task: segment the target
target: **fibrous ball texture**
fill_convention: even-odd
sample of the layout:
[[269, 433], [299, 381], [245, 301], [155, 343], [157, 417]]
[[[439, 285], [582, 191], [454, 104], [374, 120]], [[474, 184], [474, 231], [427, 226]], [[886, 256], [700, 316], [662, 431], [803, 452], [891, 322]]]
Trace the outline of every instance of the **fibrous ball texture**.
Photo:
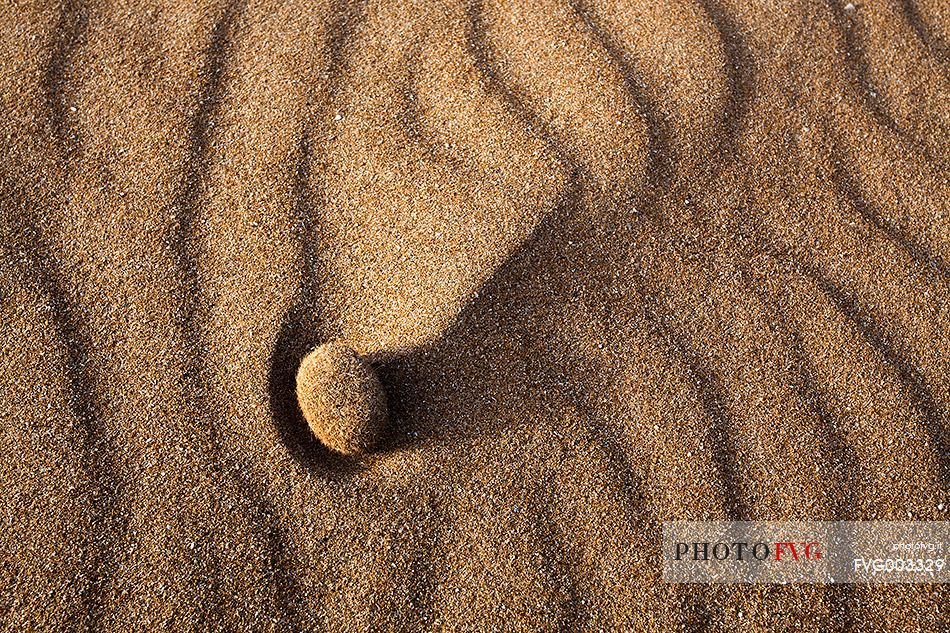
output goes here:
[[372, 450], [377, 444], [387, 424], [388, 410], [385, 392], [373, 368], [347, 345], [340, 342], [331, 342], [317, 347], [304, 358], [297, 372], [296, 389], [299, 406], [313, 434], [329, 449], [347, 455], [359, 455]]

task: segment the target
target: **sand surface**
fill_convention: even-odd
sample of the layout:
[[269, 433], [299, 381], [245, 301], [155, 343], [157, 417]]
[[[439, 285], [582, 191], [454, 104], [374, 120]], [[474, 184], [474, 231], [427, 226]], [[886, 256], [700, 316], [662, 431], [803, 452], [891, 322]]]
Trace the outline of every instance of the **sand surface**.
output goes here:
[[[669, 519], [946, 519], [950, 498], [950, 7], [945, 0], [808, 1], [714, 0], [302, 1], [7, 0], [0, 7], [0, 626], [7, 631], [310, 630], [806, 630], [949, 630], [950, 593], [938, 587], [677, 587], [661, 582], [660, 528]], [[313, 439], [297, 407], [293, 381], [299, 361], [313, 345], [340, 338], [374, 361], [388, 395], [393, 425], [379, 450], [357, 460], [334, 456]]]

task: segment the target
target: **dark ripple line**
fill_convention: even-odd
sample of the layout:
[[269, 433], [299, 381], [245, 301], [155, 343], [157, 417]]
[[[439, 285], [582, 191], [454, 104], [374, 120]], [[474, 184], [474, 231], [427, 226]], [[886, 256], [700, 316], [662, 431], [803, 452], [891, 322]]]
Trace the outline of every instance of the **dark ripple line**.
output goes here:
[[721, 378], [700, 356], [684, 342], [685, 337], [666, 324], [671, 322], [670, 312], [662, 307], [658, 294], [648, 287], [643, 276], [639, 273], [637, 283], [645, 304], [644, 315], [650, 325], [650, 331], [671, 358], [675, 359], [691, 381], [707, 419], [710, 423], [706, 438], [714, 465], [723, 488], [722, 502], [725, 518], [733, 521], [750, 520], [750, 512], [743, 499], [743, 492], [739, 476], [738, 451], [733, 441], [736, 427], [726, 407]]
[[289, 541], [287, 531], [282, 524], [275, 507], [261, 487], [254, 484], [244, 476], [235, 476], [250, 492], [246, 495], [257, 502], [256, 521], [263, 528], [265, 536], [265, 549], [267, 556], [267, 569], [275, 590], [274, 602], [271, 607], [279, 618], [280, 623], [294, 631], [299, 625], [300, 618], [298, 608], [303, 591], [290, 564]]
[[[524, 123], [529, 130], [542, 132], [542, 138], [559, 159], [571, 168], [572, 172], [566, 191], [557, 209], [540, 223], [525, 242], [525, 248], [538, 243], [542, 236], [554, 231], [559, 226], [571, 224], [568, 217], [580, 207], [584, 182], [592, 180], [586, 168], [559, 143], [556, 137], [529, 109], [522, 98], [500, 77], [492, 48], [488, 42], [480, 0], [473, 0], [468, 4], [470, 21], [469, 38], [470, 50], [476, 62], [476, 66], [485, 79], [509, 104], [512, 110]], [[630, 498], [632, 507], [643, 509], [642, 496], [639, 492], [641, 485], [618, 442], [608, 431], [608, 424], [593, 433], [609, 460]], [[555, 379], [554, 383], [569, 387], [569, 398], [579, 409], [594, 415], [585, 395], [570, 389], [570, 381]]]
[[[170, 247], [180, 279], [180, 301], [174, 306], [173, 321], [182, 340], [182, 348], [188, 352], [179, 381], [196, 422], [206, 415], [214, 416], [208, 401], [208, 364], [203, 344], [205, 323], [209, 309], [208, 299], [200, 283], [199, 262], [200, 238], [196, 221], [206, 197], [206, 184], [210, 177], [212, 133], [225, 89], [226, 69], [232, 55], [235, 26], [245, 9], [243, 0], [231, 0], [216, 20], [212, 29], [200, 74], [202, 81], [197, 94], [197, 103], [189, 133], [189, 145], [185, 155], [182, 182], [171, 208], [174, 219], [174, 233]], [[197, 582], [198, 590], [206, 596], [198, 600], [199, 618], [216, 616], [223, 621], [225, 617], [226, 599], [223, 593], [223, 565], [219, 554], [210, 547], [202, 547], [195, 552], [196, 562], [205, 560], [214, 573], [208, 586]], [[216, 462], [221, 462], [221, 442], [212, 419], [201, 425], [206, 432], [210, 452]]]
[[[439, 582], [431, 560], [432, 554], [437, 547], [442, 536], [443, 527], [438, 520], [431, 520], [439, 509], [436, 503], [434, 507], [422, 507], [415, 514], [416, 519], [422, 518], [427, 519], [426, 526], [429, 538], [425, 539], [412, 548], [409, 564], [409, 576], [407, 582], [409, 605], [412, 616], [421, 626], [426, 625], [431, 627], [435, 626], [436, 614], [434, 595]], [[428, 500], [433, 503], [432, 499]]]
[[[588, 424], [589, 437], [594, 440], [602, 452], [615, 477], [623, 496], [623, 500], [627, 505], [633, 516], [637, 517], [639, 512], [650, 509], [643, 493], [643, 482], [637, 475], [621, 443], [610, 430], [610, 425], [597, 411], [591, 400], [591, 395], [581, 388], [567, 374], [548, 369], [541, 371], [541, 382], [538, 388], [549, 394], [559, 393], [564, 396]], [[645, 526], [634, 526], [641, 528]]]
[[660, 109], [643, 88], [644, 82], [643, 77], [622, 46], [603, 25], [603, 21], [597, 12], [583, 0], [570, 0], [570, 6], [607, 54], [609, 59], [620, 71], [626, 91], [637, 106], [638, 114], [646, 121], [648, 137], [648, 191], [654, 194], [674, 181], [677, 161], [672, 146], [672, 135], [668, 124], [660, 113]]
[[[813, 408], [826, 430], [827, 436], [826, 442], [829, 449], [841, 466], [844, 480], [853, 484], [841, 486], [847, 497], [841, 499], [835, 520], [842, 520], [849, 518], [841, 515], [841, 508], [854, 505], [854, 493], [853, 482], [860, 481], [862, 468], [854, 452], [848, 445], [839, 429], [842, 425], [825, 401], [811, 376], [814, 372], [805, 354], [800, 332], [792, 328], [783, 314], [782, 306], [773, 303], [773, 313], [780, 328], [787, 333], [801, 384], [798, 388], [803, 403]], [[855, 585], [828, 585], [824, 592], [832, 613], [841, 620], [842, 631], [852, 631], [855, 626], [854, 614], [856, 595]], [[794, 266], [793, 259], [789, 256], [779, 260], [790, 266]], [[769, 245], [766, 250], [777, 256], [779, 254]], [[761, 289], [756, 292], [761, 298], [762, 294]], [[771, 303], [766, 299], [762, 298], [764, 302]]]
[[[643, 491], [644, 487], [620, 441], [611, 430], [608, 422], [597, 410], [591, 400], [591, 394], [584, 390], [568, 375], [549, 368], [555, 366], [552, 362], [541, 370], [541, 391], [551, 394], [560, 393], [574, 407], [587, 424], [588, 436], [600, 450], [622, 496], [622, 500], [628, 507], [632, 520], [631, 529], [647, 534], [645, 524], [649, 519], [650, 509]], [[555, 573], [558, 561], [568, 551], [565, 542], [557, 536], [555, 521], [540, 507], [538, 512], [542, 512], [540, 524], [546, 575], [569, 599], [560, 603], [564, 611], [563, 621], [559, 623], [559, 630], [581, 630], [588, 617], [579, 606], [582, 592], [567, 574], [562, 579]]]
[[944, 487], [950, 491], [950, 444], [940, 411], [930, 387], [918, 368], [888, 342], [880, 326], [855, 299], [816, 270], [804, 265], [802, 270], [814, 281], [839, 309], [855, 325], [862, 335], [882, 356], [897, 373], [907, 389], [913, 404], [921, 414], [920, 425], [934, 448]]
[[833, 511], [835, 520], [849, 520], [843, 513], [846, 508], [853, 507], [854, 490], [849, 484], [859, 480], [860, 465], [854, 452], [843, 438], [841, 420], [831, 410], [813, 377], [815, 370], [807, 356], [800, 331], [792, 326], [784, 314], [785, 309], [778, 300], [767, 296], [763, 288], [749, 286], [761, 303], [769, 312], [773, 323], [784, 337], [790, 354], [795, 377], [793, 386], [799, 402], [805, 410], [810, 410], [817, 418], [824, 430], [822, 438], [829, 455], [842, 474], [841, 496], [836, 498], [837, 503]]
[[[752, 52], [734, 19], [728, 14], [716, 0], [695, 0], [703, 12], [707, 15], [723, 46], [726, 62], [725, 72], [728, 84], [729, 97], [720, 118], [725, 138], [719, 145], [718, 151], [721, 163], [725, 163], [729, 158], [735, 160], [739, 151], [739, 137], [742, 130], [743, 122], [747, 119], [755, 90], [755, 61]], [[723, 164], [717, 167], [716, 172], [721, 171]]]
[[838, 148], [833, 148], [831, 156], [834, 185], [839, 195], [847, 200], [850, 205], [868, 224], [882, 233], [925, 269], [934, 271], [946, 280], [950, 280], [950, 266], [905, 230], [890, 222], [886, 222], [878, 207], [864, 196], [859, 185], [843, 167], [844, 158]]
[[897, 374], [910, 397], [911, 404], [919, 413], [919, 425], [934, 449], [944, 489], [950, 490], [950, 437], [943, 423], [943, 416], [927, 380], [913, 362], [891, 344], [883, 329], [853, 294], [835, 284], [820, 269], [808, 262], [794, 256], [789, 248], [758, 222], [750, 219], [764, 248], [782, 261], [786, 261], [815, 284], [822, 292], [854, 326], [868, 343]]
[[[840, 430], [841, 425], [825, 401], [812, 376], [814, 370], [805, 359], [800, 333], [791, 331], [792, 350], [795, 358], [799, 382], [795, 387], [800, 401], [806, 408], [810, 408], [818, 418], [825, 430], [824, 442], [828, 451], [833, 457], [843, 473], [841, 487], [842, 494], [834, 511], [833, 520], [854, 520], [859, 519], [845, 509], [854, 507], [854, 482], [859, 480], [861, 469], [853, 450], [848, 446]], [[827, 585], [822, 592], [828, 600], [829, 608], [841, 625], [841, 631], [850, 631], [854, 629], [855, 586], [851, 584], [843, 585]], [[780, 306], [776, 306], [776, 313], [780, 315]]]
[[534, 529], [540, 543], [541, 565], [542, 573], [553, 586], [560, 599], [558, 603], [561, 616], [556, 626], [557, 631], [574, 631], [583, 630], [586, 618], [581, 608], [579, 589], [568, 569], [570, 562], [566, 560], [568, 551], [567, 545], [558, 533], [557, 524], [544, 504], [538, 504], [535, 514]]
[[62, 7], [50, 58], [43, 75], [42, 87], [52, 133], [65, 157], [69, 158], [80, 149], [80, 134], [75, 117], [70, 117], [69, 104], [66, 93], [69, 69], [78, 48], [85, 43], [89, 20], [88, 9], [81, 0], [62, 0]]
[[[841, 421], [834, 413], [819, 389], [817, 381], [813, 377], [815, 370], [807, 356], [800, 331], [794, 327], [785, 316], [786, 309], [777, 299], [769, 295], [764, 285], [747, 279], [746, 283], [762, 304], [770, 312], [773, 322], [788, 344], [796, 379], [793, 385], [800, 404], [815, 415], [824, 430], [822, 440], [828, 453], [841, 474], [840, 495], [836, 495], [832, 520], [856, 520], [861, 518], [846, 510], [854, 508], [855, 496], [854, 482], [861, 481], [861, 466], [854, 451], [848, 444], [843, 434]], [[854, 606], [855, 592], [853, 584], [843, 585], [828, 585], [823, 590], [831, 611], [840, 622], [842, 631], [849, 631], [854, 629]]]
[[[642, 79], [622, 47], [602, 25], [602, 19], [582, 0], [575, 0], [570, 4], [621, 72], [628, 92], [647, 122], [649, 137], [650, 174], [645, 189], [647, 197], [642, 208], [649, 210], [655, 210], [657, 195], [675, 179], [676, 161], [672, 148], [670, 126], [657, 114], [658, 108], [641, 87]], [[700, 370], [695, 357], [684, 364], [700, 394], [707, 417], [713, 412], [717, 412], [712, 420], [714, 429], [710, 436], [728, 437], [725, 433], [726, 422], [720, 417], [722, 396], [716, 388], [716, 381]], [[737, 488], [734, 448], [720, 441], [712, 442], [714, 460], [726, 490], [734, 492]], [[741, 38], [725, 35], [736, 31], [729, 21], [717, 13], [717, 26], [723, 39], [730, 46], [729, 59], [746, 58]], [[737, 135], [742, 117], [739, 111], [724, 117], [727, 127], [734, 130], [733, 136]], [[677, 343], [677, 336], [664, 336], [659, 322], [647, 313], [648, 320], [665, 343]], [[744, 91], [733, 97], [732, 102], [746, 98], [744, 89], [751, 83], [739, 75], [732, 83]], [[740, 507], [727, 508], [728, 503], [724, 500], [727, 515], [743, 516], [744, 510]], [[738, 499], [739, 495], [730, 493], [726, 496]], [[654, 219], [659, 219], [658, 213], [652, 212]], [[681, 360], [685, 358], [679, 348]]]
[[183, 288], [182, 301], [176, 306], [175, 319], [187, 349], [191, 351], [185, 376], [197, 377], [204, 371], [205, 359], [200, 343], [202, 329], [200, 314], [206, 300], [200, 286], [198, 266], [199, 237], [197, 233], [196, 220], [205, 196], [205, 183], [208, 179], [211, 165], [210, 148], [212, 128], [218, 112], [223, 94], [226, 60], [230, 57], [232, 45], [231, 38], [235, 23], [245, 6], [241, 0], [232, 0], [215, 23], [205, 55], [205, 62], [201, 72], [204, 78], [197, 95], [197, 105], [189, 134], [190, 143], [185, 157], [182, 183], [172, 205], [175, 224], [174, 238], [171, 247]]
[[[306, 270], [299, 290], [306, 300], [313, 299], [317, 292], [315, 284], [319, 276], [318, 266], [320, 245], [313, 205], [314, 193], [322, 188], [322, 182], [313, 183], [312, 163], [314, 146], [313, 129], [307, 125], [301, 132], [300, 149], [294, 173], [294, 193], [295, 197], [294, 216], [301, 231], [301, 254]], [[332, 111], [335, 96], [339, 93], [352, 59], [353, 51], [347, 48], [367, 18], [366, 8], [367, 0], [351, 2], [342, 0], [336, 4], [332, 13], [340, 17], [331, 29], [328, 42], [329, 60], [326, 76], [328, 97], [327, 108]], [[317, 139], [327, 145], [331, 140], [324, 134]], [[321, 114], [325, 118], [329, 111]], [[308, 98], [308, 110], [311, 105]]]
[[468, 50], [483, 81], [502, 98], [511, 113], [520, 120], [528, 132], [546, 144], [549, 150], [568, 166], [569, 170], [575, 174], [583, 171], [575, 158], [565, 151], [549, 128], [530, 109], [524, 96], [501, 76], [493, 47], [489, 44], [482, 0], [469, 0], [466, 5], [466, 10], [468, 19], [466, 25], [466, 38]]
[[[542, 134], [542, 139], [560, 160], [569, 167], [571, 174], [569, 184], [563, 199], [555, 211], [541, 222], [519, 252], [538, 244], [542, 238], [563, 224], [570, 225], [569, 221], [561, 216], [572, 214], [581, 203], [583, 183], [593, 181], [586, 168], [559, 143], [555, 135], [527, 107], [523, 98], [500, 77], [492, 48], [489, 44], [480, 0], [473, 0], [468, 3], [469, 25], [468, 35], [469, 47], [477, 68], [487, 84], [497, 91], [529, 131]], [[672, 163], [667, 134], [653, 113], [657, 111], [639, 88], [635, 71], [609, 37], [594, 23], [589, 15], [583, 17], [577, 12], [591, 31], [597, 30], [597, 39], [612, 47], [605, 50], [622, 71], [629, 92], [641, 112], [650, 112], [646, 118], [651, 168], [650, 181], [658, 186], [666, 183], [672, 172]], [[591, 435], [604, 453], [635, 516], [641, 511], [647, 510], [642, 491], [642, 485], [619, 441], [606, 423], [601, 423], [591, 430]], [[549, 382], [545, 391], [552, 393], [564, 392], [557, 387], [566, 387], [568, 400], [592, 422], [599, 419], [595, 413], [587, 395], [575, 388], [567, 378], [554, 376], [545, 381], [542, 371], [542, 383]], [[580, 619], [575, 604], [574, 619]]]
[[948, 81], [950, 81], [950, 45], [923, 17], [915, 0], [899, 0], [900, 7], [905, 18], [931, 56], [940, 64]]
[[84, 568], [90, 570], [90, 578], [80, 593], [84, 602], [83, 627], [85, 631], [99, 631], [104, 617], [104, 597], [110, 586], [115, 572], [113, 561], [108, 560], [108, 552], [115, 548], [118, 534], [127, 526], [128, 520], [121, 515], [118, 501], [122, 488], [110, 445], [103, 435], [98, 403], [96, 381], [89, 368], [92, 342], [69, 300], [60, 280], [61, 275], [55, 268], [57, 259], [49, 249], [45, 238], [32, 217], [23, 214], [18, 224], [13, 227], [14, 237], [9, 259], [18, 267], [25, 278], [31, 280], [48, 301], [50, 318], [57, 338], [66, 352], [69, 408], [84, 430], [81, 454], [82, 465], [93, 485], [91, 498], [92, 524], [102, 530], [100, 537], [83, 549]]
[[473, 166], [456, 154], [448, 151], [439, 144], [425, 124], [427, 114], [419, 102], [419, 96], [417, 87], [419, 73], [419, 59], [423, 53], [421, 44], [417, 42], [408, 48], [403, 60], [407, 70], [408, 78], [399, 89], [399, 105], [395, 118], [407, 138], [417, 146], [434, 162], [441, 163], [456, 170], [470, 173], [474, 172]]
[[[97, 412], [95, 383], [87, 368], [92, 342], [75, 315], [53, 266], [55, 261], [35, 223], [40, 218], [24, 217], [19, 228], [20, 236], [33, 238], [22, 245], [26, 258], [24, 276], [33, 280], [49, 300], [54, 328], [66, 350], [68, 362], [67, 372], [70, 385], [70, 408], [85, 430], [83, 453], [84, 466], [98, 493], [93, 498], [93, 523], [102, 526], [104, 537], [94, 553], [90, 555], [91, 578], [85, 589], [83, 623], [86, 631], [98, 631], [104, 618], [105, 596], [115, 576], [114, 562], [107, 559], [107, 552], [117, 546], [118, 533], [125, 531], [128, 521], [119, 510], [120, 485], [115, 463], [101, 431], [102, 424]], [[76, 118], [71, 116], [67, 92], [70, 68], [79, 47], [85, 44], [89, 25], [88, 7], [79, 0], [63, 0], [50, 57], [42, 78], [42, 88], [52, 136], [57, 144], [63, 161], [67, 161], [81, 150], [81, 137]], [[26, 243], [32, 243], [32, 249], [26, 248]], [[105, 492], [111, 488], [112, 496]]]
[[932, 165], [943, 167], [943, 161], [938, 160], [919, 139], [903, 128], [894, 118], [888, 108], [883, 90], [872, 81], [872, 71], [865, 49], [856, 32], [857, 27], [846, 14], [843, 7], [834, 0], [825, 0], [833, 18], [833, 23], [844, 44], [844, 60], [858, 94], [867, 109], [875, 120], [902, 140], [912, 149], [921, 155]]

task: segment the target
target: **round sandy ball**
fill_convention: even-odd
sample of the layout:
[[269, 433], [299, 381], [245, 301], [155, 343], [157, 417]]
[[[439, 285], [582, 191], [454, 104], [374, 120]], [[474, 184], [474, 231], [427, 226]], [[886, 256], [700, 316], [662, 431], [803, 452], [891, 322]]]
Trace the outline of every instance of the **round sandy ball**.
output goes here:
[[296, 376], [296, 390], [299, 406], [313, 434], [329, 449], [347, 455], [359, 455], [372, 450], [377, 443], [387, 424], [388, 412], [385, 392], [373, 368], [348, 346], [338, 341], [318, 346], [302, 360]]

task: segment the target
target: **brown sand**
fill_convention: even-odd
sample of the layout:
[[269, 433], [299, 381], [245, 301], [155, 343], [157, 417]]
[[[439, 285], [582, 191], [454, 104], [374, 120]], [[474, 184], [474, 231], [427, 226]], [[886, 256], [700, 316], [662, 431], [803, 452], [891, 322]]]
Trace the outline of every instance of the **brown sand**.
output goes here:
[[[9, 631], [300, 630], [947, 630], [950, 595], [940, 587], [725, 587], [665, 585], [660, 581], [659, 526], [667, 519], [947, 519], [950, 463], [950, 11], [945, 0], [755, 2], [746, 0], [426, 1], [357, 2], [16, 0], [0, 4], [0, 297], [2, 304], [0, 475], [0, 625]], [[373, 358], [390, 398], [394, 425], [379, 450], [356, 462], [336, 457], [312, 437], [297, 407], [293, 383], [299, 361], [313, 346], [336, 337]]]

